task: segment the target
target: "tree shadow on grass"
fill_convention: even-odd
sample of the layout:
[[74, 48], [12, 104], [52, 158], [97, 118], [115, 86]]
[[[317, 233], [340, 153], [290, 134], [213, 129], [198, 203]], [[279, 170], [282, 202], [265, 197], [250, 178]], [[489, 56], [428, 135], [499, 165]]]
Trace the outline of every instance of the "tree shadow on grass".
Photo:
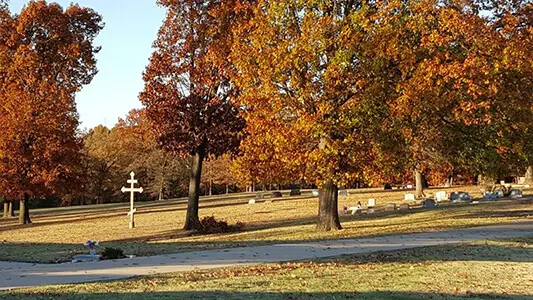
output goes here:
[[[340, 237], [332, 236], [325, 239], [313, 239], [282, 241], [273, 237], [279, 233], [274, 230], [270, 232], [266, 232], [261, 241], [255, 240], [231, 240], [230, 234], [219, 234], [211, 241], [183, 241], [162, 242], [166, 240], [175, 240], [191, 236], [179, 228], [156, 234], [104, 242], [106, 246], [123, 248], [127, 254], [146, 255], [164, 254], [188, 251], [195, 251], [207, 249], [215, 249], [274, 244], [284, 244], [306, 243], [330, 239], [343, 240], [357, 238], [367, 238], [387, 235], [406, 234], [401, 232], [393, 233], [389, 232], [352, 237], [348, 236]], [[54, 243], [5, 243], [0, 243], [0, 260], [14, 260], [34, 262], [44, 262], [69, 261], [74, 254], [86, 253], [86, 251], [81, 245]], [[407, 212], [398, 211], [382, 212], [371, 215], [357, 216], [344, 216], [342, 221], [350, 221], [351, 231], [355, 228], [382, 228], [412, 224], [412, 219], [394, 223], [376, 224], [369, 224], [363, 225], [353, 221], [371, 221], [377, 219], [384, 220], [427, 212], [427, 209], [418, 208]], [[248, 224], [244, 233], [280, 228], [313, 225], [318, 221], [315, 216], [295, 219], [275, 220], [267, 222]], [[508, 212], [474, 211], [451, 217], [458, 219], [500, 217], [522, 217], [526, 215], [533, 214], [533, 210], [522, 209]], [[107, 218], [111, 216], [123, 216], [117, 213], [108, 214], [102, 213], [102, 215], [65, 220], [54, 220], [50, 222], [38, 222], [22, 228], [27, 228], [57, 224], [65, 224], [74, 223], [79, 221], [96, 220]], [[416, 222], [434, 221], [439, 218], [451, 218], [445, 215], [441, 216], [429, 216], [425, 218], [418, 218]], [[463, 209], [460, 206], [449, 205], [438, 208], [444, 212]], [[19, 229], [20, 225], [0, 226], [0, 230]], [[241, 203], [229, 204], [209, 204], [204, 207], [216, 207], [232, 205], [242, 205]], [[443, 231], [474, 226], [458, 224], [450, 227]], [[502, 222], [489, 222], [482, 225], [498, 225]], [[438, 225], [428, 228], [440, 232]], [[180, 209], [173, 208], [168, 211], [175, 211]], [[142, 211], [138, 213], [152, 213]], [[150, 242], [149, 246], [144, 243]]]
[[[526, 248], [525, 243], [516, 242], [515, 244], [500, 245], [489, 243], [484, 244], [480, 242], [475, 244], [453, 244], [423, 247], [407, 249], [387, 251], [381, 251], [369, 253], [346, 255], [330, 258], [316, 259], [319, 261], [336, 262], [347, 265], [375, 264], [388, 263], [394, 264], [399, 263], [449, 262], [452, 261], [504, 262], [527, 263], [533, 262], [533, 244], [529, 244]], [[517, 242], [522, 239], [516, 239]]]
[[[326, 258], [303, 258], [303, 260], [315, 259], [320, 260], [338, 260], [348, 264], [425, 262], [432, 261], [489, 261], [512, 262], [533, 262], [533, 237], [511, 238], [507, 244], [497, 244], [493, 242], [479, 242], [472, 244], [459, 243], [434, 246], [422, 246], [415, 248], [396, 250], [386, 250]], [[301, 251], [311, 240], [296, 240], [284, 243], [276, 240], [254, 241], [229, 241], [217, 240], [211, 241], [152, 243], [148, 247], [145, 243], [133, 241], [111, 241], [102, 243], [102, 247], [110, 247], [123, 249], [126, 254], [134, 254], [138, 256], [148, 256], [164, 254], [171, 254], [233, 248], [244, 248], [274, 244], [284, 245], [284, 251]], [[29, 262], [52, 263], [70, 261], [75, 254], [88, 253], [82, 245], [74, 244], [48, 243], [37, 244], [21, 243], [10, 243], [8, 244], [0, 244], [0, 260]], [[262, 263], [261, 258], [257, 262]], [[397, 247], [391, 244], [392, 248]]]
[[[125, 216], [129, 211], [129, 207], [124, 204], [106, 205], [98, 209], [107, 208], [103, 211], [98, 211], [97, 209], [85, 210], [73, 213], [46, 214], [32, 214], [32, 219], [33, 223], [28, 225], [23, 225], [26, 227], [38, 227], [42, 226], [74, 223], [80, 221], [91, 221], [113, 217]], [[167, 203], [163, 205], [138, 205], [136, 215], [171, 212], [186, 211], [187, 206], [175, 207], [178, 203]], [[226, 203], [228, 202], [212, 204], [221, 200], [219, 199], [208, 199], [200, 201], [200, 209], [228, 207], [248, 205], [248, 200], [244, 200], [236, 202]], [[11, 223], [10, 225], [1, 226], [0, 230], [8, 230], [25, 228], [18, 224], [18, 218], [8, 218], [4, 219], [0, 218], [0, 224]], [[304, 197], [294, 197], [278, 198], [274, 201], [278, 202], [297, 201], [310, 199], [310, 197], [302, 196]], [[58, 218], [67, 218], [59, 221]], [[169, 206], [168, 208], [159, 208]], [[266, 201], [262, 200], [259, 203]]]
[[175, 292], [153, 292], [123, 293], [114, 293], [111, 291], [108, 293], [84, 293], [62, 294], [55, 293], [29, 294], [10, 293], [4, 294], [0, 294], [0, 299], [234, 299], [244, 299], [242, 300], [257, 299], [261, 300], [268, 299], [298, 300], [311, 299], [332, 299], [389, 300], [393, 299], [400, 300], [437, 299], [443, 300], [448, 299], [460, 300], [465, 299], [503, 299], [507, 300], [524, 299], [533, 299], [533, 295], [484, 294], [479, 294], [467, 292], [454, 294], [438, 293], [410, 292], [387, 291], [343, 292], [249, 292], [232, 291], [230, 292], [222, 291], [197, 291]]

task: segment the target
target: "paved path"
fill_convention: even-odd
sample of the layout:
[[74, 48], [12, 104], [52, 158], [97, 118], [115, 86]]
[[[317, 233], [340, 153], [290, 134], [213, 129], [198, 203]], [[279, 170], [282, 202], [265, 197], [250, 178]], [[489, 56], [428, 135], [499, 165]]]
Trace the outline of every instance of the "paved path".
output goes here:
[[375, 252], [472, 241], [479, 240], [509, 238], [533, 235], [533, 220], [508, 224], [430, 233], [407, 234], [368, 238], [337, 240], [291, 244], [285, 244], [202, 251], [126, 259], [120, 260], [70, 264], [40, 264], [0, 262], [0, 290], [45, 285], [85, 282], [128, 278], [133, 276], [224, 267], [296, 260], [302, 260], [351, 254]]

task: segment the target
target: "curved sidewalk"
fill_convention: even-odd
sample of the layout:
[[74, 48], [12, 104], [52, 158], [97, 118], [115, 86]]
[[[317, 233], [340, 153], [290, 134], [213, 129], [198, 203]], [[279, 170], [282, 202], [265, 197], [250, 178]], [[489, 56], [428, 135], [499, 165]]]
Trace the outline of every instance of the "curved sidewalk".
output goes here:
[[303, 260], [353, 254], [403, 249], [492, 239], [514, 238], [533, 235], [533, 221], [523, 221], [514, 223], [429, 233], [405, 234], [367, 238], [323, 241], [315, 242], [270, 245], [227, 249], [210, 250], [116, 260], [69, 264], [40, 264], [0, 262], [0, 290], [43, 285], [64, 284], [128, 278], [134, 276], [225, 267], [297, 260]]

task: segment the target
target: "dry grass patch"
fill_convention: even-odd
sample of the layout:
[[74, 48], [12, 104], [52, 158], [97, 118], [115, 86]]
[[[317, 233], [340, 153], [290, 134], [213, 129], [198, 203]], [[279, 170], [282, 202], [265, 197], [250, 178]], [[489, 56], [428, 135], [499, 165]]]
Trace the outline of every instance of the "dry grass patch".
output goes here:
[[[362, 190], [340, 199], [339, 208], [348, 203], [366, 202], [369, 197], [377, 199], [378, 213], [371, 215], [341, 216], [344, 230], [333, 232], [316, 232], [315, 226], [318, 203], [316, 198], [309, 197], [309, 192], [301, 197], [284, 197], [270, 204], [262, 203], [246, 205], [252, 194], [234, 195], [228, 198], [222, 197], [202, 198], [200, 206], [201, 217], [214, 215], [217, 219], [226, 219], [230, 225], [241, 221], [246, 224], [244, 232], [203, 236], [191, 236], [181, 230], [185, 216], [186, 202], [181, 200], [139, 204], [136, 219], [136, 228], [131, 231], [128, 227], [127, 204], [37, 210], [33, 218], [34, 224], [22, 227], [16, 225], [16, 220], [0, 220], [0, 260], [40, 262], [68, 261], [75, 254], [87, 252], [81, 244], [90, 239], [99, 241], [103, 246], [123, 249], [126, 254], [149, 255], [212, 248], [221, 248], [273, 243], [358, 237], [411, 232], [423, 232], [510, 222], [524, 219], [533, 214], [533, 207], [529, 204], [521, 204], [515, 201], [505, 201], [472, 205], [445, 205], [433, 210], [414, 209], [410, 212], [379, 212], [380, 208], [391, 202], [402, 202], [404, 191], [394, 191]], [[477, 191], [477, 187], [460, 188], [467, 191]]]

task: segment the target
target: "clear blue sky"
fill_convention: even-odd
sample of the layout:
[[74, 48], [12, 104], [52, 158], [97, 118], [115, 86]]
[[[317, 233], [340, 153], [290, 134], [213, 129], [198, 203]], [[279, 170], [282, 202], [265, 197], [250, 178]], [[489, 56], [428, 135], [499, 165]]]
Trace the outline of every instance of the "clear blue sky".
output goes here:
[[[142, 73], [152, 52], [151, 46], [165, 15], [165, 10], [155, 4], [156, 0], [50, 0], [66, 8], [72, 3], [77, 3], [81, 6], [92, 8], [102, 15], [106, 25], [96, 40], [96, 45], [102, 46], [101, 52], [97, 55], [99, 72], [95, 77], [90, 85], [85, 86], [76, 98], [82, 128], [91, 128], [100, 124], [110, 127], [114, 126], [119, 117], [124, 117], [130, 109], [142, 107], [138, 99], [138, 95], [143, 89]], [[28, 0], [10, 0], [10, 9], [12, 13], [19, 13]]]

